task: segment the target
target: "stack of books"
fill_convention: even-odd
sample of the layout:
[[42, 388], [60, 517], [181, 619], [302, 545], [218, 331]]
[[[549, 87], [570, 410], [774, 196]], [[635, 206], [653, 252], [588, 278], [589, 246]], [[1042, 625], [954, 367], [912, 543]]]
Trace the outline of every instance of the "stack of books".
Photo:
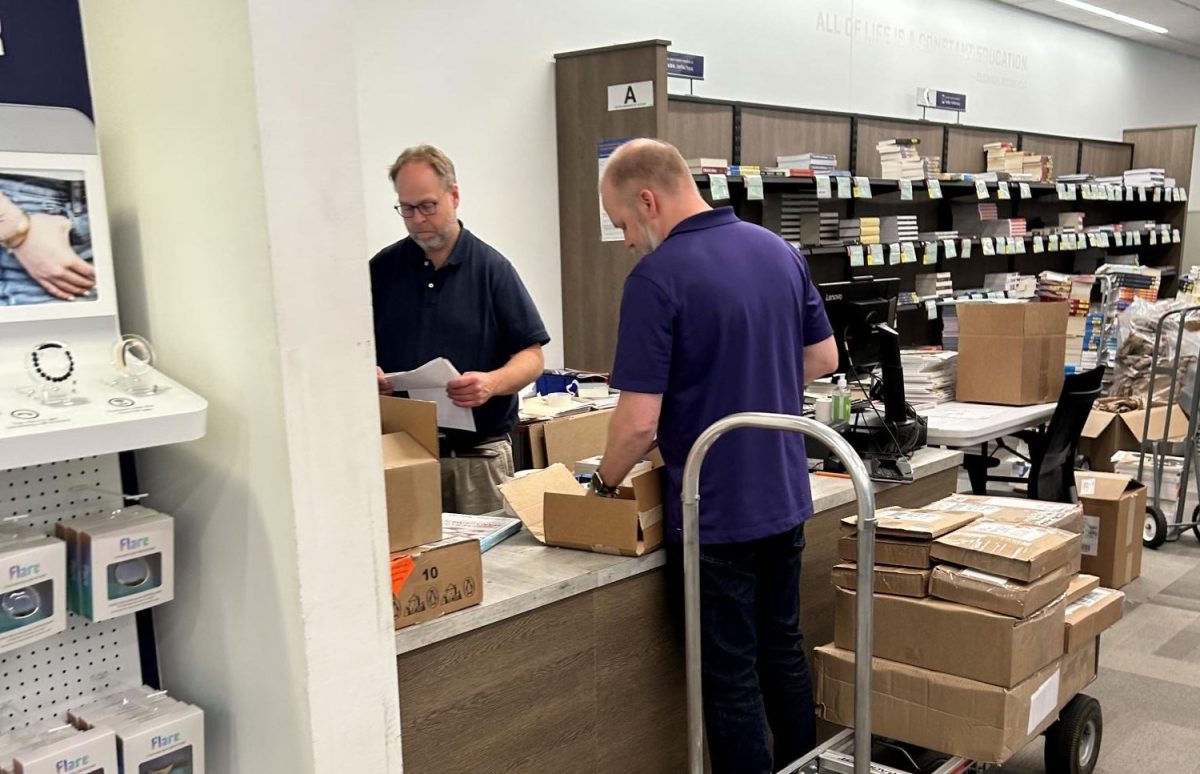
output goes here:
[[1008, 171], [1006, 168], [1006, 160], [1009, 154], [1016, 154], [1015, 146], [1010, 142], [1005, 141], [984, 144], [983, 147], [986, 155], [987, 163], [986, 171], [991, 172], [1003, 172]]
[[880, 218], [880, 238], [883, 243], [914, 242], [919, 239], [919, 230], [916, 215], [896, 215], [894, 216], [884, 216]]
[[1113, 176], [1097, 177], [1095, 180], [1097, 184], [1106, 185], [1121, 185], [1124, 183], [1124, 179], [1122, 175]]
[[959, 327], [956, 303], [945, 304], [942, 308], [942, 317], [943, 325], [942, 340], [943, 350], [957, 351], [959, 343]]
[[699, 157], [695, 158], [690, 158], [685, 160], [692, 174], [729, 174], [729, 164], [728, 160], [724, 158], [708, 157]]
[[1006, 219], [988, 220], [981, 224], [981, 234], [985, 236], [1024, 237], [1028, 234], [1025, 218]]
[[836, 245], [841, 244], [840, 234], [839, 217], [838, 212], [820, 212], [820, 245]]
[[983, 234], [983, 223], [997, 220], [998, 214], [997, 204], [990, 202], [981, 202], [976, 204], [962, 204], [954, 205], [952, 209], [952, 221], [955, 229], [966, 236], [977, 236]]
[[930, 165], [919, 153], [917, 147], [921, 140], [914, 138], [898, 138], [878, 142], [877, 149], [881, 164], [881, 177], [888, 179], [902, 179], [917, 180], [929, 177]]
[[1067, 301], [1071, 296], [1073, 276], [1069, 274], [1051, 271], [1044, 271], [1037, 275], [1036, 294], [1038, 298], [1049, 301]]
[[1135, 187], [1143, 186], [1154, 187], [1161, 187], [1165, 185], [1166, 181], [1165, 169], [1157, 168], [1145, 168], [1141, 169], [1133, 169], [1125, 171], [1123, 175], [1123, 181], [1126, 186]]
[[900, 354], [904, 377], [905, 398], [912, 404], [932, 407], [954, 400], [956, 380], [957, 351], [904, 350]]
[[957, 230], [951, 229], [950, 230], [928, 231], [919, 232], [919, 240], [926, 242], [932, 242], [959, 238], [959, 233]]
[[855, 218], [853, 219], [844, 219], [839, 221], [839, 237], [842, 242], [846, 244], [855, 244], [860, 242], [862, 237], [860, 220]]
[[1059, 228], [1063, 231], [1080, 233], [1084, 231], [1085, 214], [1082, 212], [1059, 212]]
[[1090, 173], [1082, 173], [1078, 174], [1060, 175], [1056, 177], [1056, 182], [1063, 183], [1070, 183], [1077, 184], [1093, 182], [1094, 178]]
[[1051, 155], [1025, 154], [1023, 161], [1022, 174], [1030, 177], [1031, 182], [1050, 182], [1053, 178], [1053, 159]]
[[847, 219], [840, 221], [839, 230], [842, 241], [846, 243], [881, 244], [880, 234], [881, 230], [879, 217], [864, 217], [862, 218]]
[[992, 202], [981, 202], [977, 204], [977, 209], [979, 216], [979, 220], [986, 221], [996, 220], [998, 217], [998, 207], [996, 203]]
[[937, 272], [933, 273], [918, 274], [915, 279], [917, 295], [922, 299], [932, 298], [945, 299], [953, 298], [953, 287], [952, 276], [950, 272]]
[[1134, 231], [1143, 232], [1157, 228], [1157, 222], [1153, 220], [1135, 220], [1120, 223], [1122, 232], [1132, 232]]
[[819, 207], [815, 189], [805, 191], [790, 191], [782, 194], [780, 209], [780, 234], [785, 240], [797, 242], [806, 245], [815, 245], [820, 243], [821, 224]]
[[809, 153], [781, 156], [777, 156], [777, 166], [782, 169], [793, 170], [810, 170], [812, 174], [828, 175], [834, 172], [837, 167], [837, 158], [835, 154]]
[[1001, 272], [985, 274], [984, 289], [990, 292], [1003, 292], [1009, 298], [1029, 299], [1037, 296], [1038, 281], [1036, 277], [1013, 272]]
[[730, 165], [728, 174], [732, 176], [762, 175], [763, 169], [760, 165]]
[[1097, 274], [1106, 274], [1112, 276], [1114, 288], [1118, 290], [1117, 303], [1117, 311], [1123, 311], [1138, 297], [1152, 303], [1158, 300], [1158, 293], [1161, 283], [1161, 271], [1152, 267], [1105, 264], [1097, 269]]

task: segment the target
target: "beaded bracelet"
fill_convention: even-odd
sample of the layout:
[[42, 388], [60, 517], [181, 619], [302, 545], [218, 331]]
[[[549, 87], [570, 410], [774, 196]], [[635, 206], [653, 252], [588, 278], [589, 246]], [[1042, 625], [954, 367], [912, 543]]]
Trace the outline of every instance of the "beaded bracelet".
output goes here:
[[[75, 368], [73, 356], [63, 343], [56, 342], [44, 342], [34, 347], [28, 355], [29, 370], [43, 381], [54, 384], [65, 382], [73, 376]], [[42, 358], [43, 353], [58, 350], [66, 358], [66, 367], [65, 371], [55, 373], [47, 371]]]

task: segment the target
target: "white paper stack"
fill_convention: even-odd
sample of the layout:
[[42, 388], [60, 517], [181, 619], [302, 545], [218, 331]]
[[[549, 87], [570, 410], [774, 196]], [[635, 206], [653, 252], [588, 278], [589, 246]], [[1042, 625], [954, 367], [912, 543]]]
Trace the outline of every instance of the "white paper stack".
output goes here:
[[1149, 187], [1161, 187], [1165, 185], [1166, 180], [1165, 169], [1159, 168], [1143, 168], [1141, 169], [1133, 169], [1125, 171], [1123, 175], [1124, 185], [1132, 187], [1146, 186]]
[[837, 167], [837, 156], [833, 154], [810, 153], [780, 156], [777, 157], [777, 167], [784, 169], [810, 169], [816, 174], [831, 174]]
[[917, 295], [922, 299], [934, 297], [940, 299], [948, 299], [953, 297], [953, 287], [952, 276], [950, 272], [937, 272], [931, 273], [918, 274], [915, 279]]
[[915, 406], [923, 405], [931, 408], [955, 399], [957, 351], [945, 351], [904, 350], [901, 354], [906, 399]]
[[916, 242], [919, 238], [919, 229], [916, 215], [898, 215], [894, 216], [880, 216], [880, 240], [885, 243], [906, 242]]

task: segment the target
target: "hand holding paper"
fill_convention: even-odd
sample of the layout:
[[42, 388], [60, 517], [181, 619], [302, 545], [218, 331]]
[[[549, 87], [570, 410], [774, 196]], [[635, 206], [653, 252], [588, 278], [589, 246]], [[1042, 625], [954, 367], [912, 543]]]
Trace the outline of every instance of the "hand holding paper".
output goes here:
[[480, 406], [487, 402], [495, 393], [495, 389], [492, 378], [489, 374], [478, 372], [469, 372], [461, 376], [450, 380], [447, 384], [447, 394], [457, 407], [472, 408]]
[[[446, 358], [437, 358], [412, 371], [391, 373], [386, 375], [394, 391], [407, 391], [412, 399], [438, 403], [438, 427], [475, 432], [476, 428], [473, 412], [470, 408], [457, 403], [449, 394], [449, 386], [452, 381], [464, 378]], [[474, 392], [478, 387], [470, 387], [464, 392]]]

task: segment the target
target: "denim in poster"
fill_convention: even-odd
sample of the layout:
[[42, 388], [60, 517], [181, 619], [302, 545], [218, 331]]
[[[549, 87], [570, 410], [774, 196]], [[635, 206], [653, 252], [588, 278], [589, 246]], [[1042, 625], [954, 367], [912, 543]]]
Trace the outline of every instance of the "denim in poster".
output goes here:
[[[71, 247], [83, 260], [93, 264], [93, 254], [90, 225], [84, 182], [13, 174], [0, 174], [0, 192], [28, 214], [62, 215], [71, 221], [70, 240]], [[55, 298], [27, 273], [23, 266], [12, 252], [0, 246], [0, 306], [14, 306], [51, 303], [70, 303]], [[96, 300], [96, 294], [94, 289], [79, 300]]]

